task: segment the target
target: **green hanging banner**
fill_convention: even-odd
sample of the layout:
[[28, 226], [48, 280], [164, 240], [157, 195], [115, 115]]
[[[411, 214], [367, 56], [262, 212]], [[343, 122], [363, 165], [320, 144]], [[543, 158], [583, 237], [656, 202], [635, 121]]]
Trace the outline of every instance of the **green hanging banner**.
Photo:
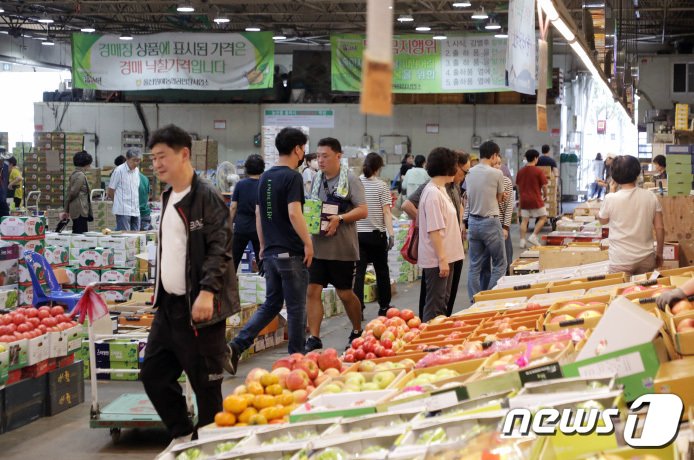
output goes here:
[[274, 69], [274, 45], [271, 32], [251, 33], [164, 33], [149, 35], [137, 35], [127, 42], [116, 35], [104, 35], [76, 33], [72, 36], [73, 83], [76, 88], [123, 91], [172, 89], [183, 90], [242, 90], [272, 88]]

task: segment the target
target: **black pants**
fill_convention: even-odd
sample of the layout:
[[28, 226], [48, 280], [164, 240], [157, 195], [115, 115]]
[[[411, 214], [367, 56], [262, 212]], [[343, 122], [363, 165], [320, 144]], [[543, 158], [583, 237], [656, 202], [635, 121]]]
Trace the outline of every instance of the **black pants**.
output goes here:
[[226, 347], [225, 338], [225, 320], [197, 330], [197, 335], [191, 324], [190, 314], [185, 297], [165, 294], [154, 318], [146, 347], [145, 357], [141, 371], [141, 377], [147, 394], [172, 437], [184, 436], [193, 432], [194, 428], [189, 417], [181, 385], [177, 381], [184, 370], [196, 395], [198, 414], [198, 426], [204, 426], [213, 422], [215, 414], [222, 410], [222, 400], [223, 360]]
[[388, 238], [385, 232], [374, 231], [374, 232], [358, 232], [360, 255], [360, 259], [357, 263], [354, 284], [354, 293], [359, 298], [363, 310], [364, 306], [364, 278], [368, 264], [372, 263], [374, 267], [376, 277], [378, 293], [378, 302], [381, 310], [389, 308], [391, 300], [390, 277], [388, 262]]
[[243, 254], [249, 242], [252, 244], [256, 259], [256, 263], [260, 266], [259, 254], [260, 250], [260, 245], [257, 233], [240, 233], [234, 232], [232, 239], [232, 252], [236, 271], [238, 272], [238, 268], [243, 256]]
[[15, 209], [19, 209], [21, 205], [22, 199], [23, 198], [15, 197], [14, 196], [14, 201]]
[[88, 231], [88, 218], [81, 216], [73, 220], [72, 229], [73, 234], [82, 234]]
[[[458, 288], [462, 272], [464, 260], [461, 260], [453, 263], [453, 275], [451, 291], [447, 305], [447, 316], [451, 316], [456, 298]], [[422, 277], [420, 287], [419, 310], [419, 314], [420, 318], [423, 318], [424, 312], [424, 306], [426, 302], [426, 282], [424, 277]]]

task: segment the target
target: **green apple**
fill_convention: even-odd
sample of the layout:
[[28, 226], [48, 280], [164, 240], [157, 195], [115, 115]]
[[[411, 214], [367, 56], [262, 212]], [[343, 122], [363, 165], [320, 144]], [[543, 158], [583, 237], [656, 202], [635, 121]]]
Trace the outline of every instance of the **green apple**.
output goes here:
[[358, 392], [362, 391], [361, 385], [354, 383], [348, 383], [343, 386], [342, 391], [345, 392]]
[[392, 371], [384, 371], [374, 375], [373, 382], [377, 384], [380, 389], [385, 389], [395, 380], [396, 376]]
[[324, 393], [338, 393], [342, 392], [342, 388], [334, 383], [330, 383], [324, 387]]
[[362, 391], [374, 391], [381, 390], [381, 388], [377, 383], [373, 382], [368, 382], [364, 384], [363, 383], [362, 387]]
[[376, 367], [376, 363], [370, 360], [365, 360], [360, 362], [358, 368], [360, 373], [361, 372], [372, 372], [374, 371]]
[[345, 376], [344, 380], [346, 384], [349, 383], [356, 384], [354, 385], [362, 386], [366, 381], [365, 377], [361, 374], [357, 372], [349, 372], [345, 374]]

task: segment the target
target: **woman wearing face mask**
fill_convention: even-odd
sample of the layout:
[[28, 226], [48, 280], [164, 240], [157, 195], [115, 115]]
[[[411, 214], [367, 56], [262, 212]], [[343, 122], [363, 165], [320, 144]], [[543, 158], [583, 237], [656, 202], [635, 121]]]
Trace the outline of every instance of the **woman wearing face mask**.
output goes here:
[[302, 174], [305, 190], [308, 194], [310, 191], [312, 182], [318, 169], [317, 153], [310, 153], [305, 155], [305, 167]]

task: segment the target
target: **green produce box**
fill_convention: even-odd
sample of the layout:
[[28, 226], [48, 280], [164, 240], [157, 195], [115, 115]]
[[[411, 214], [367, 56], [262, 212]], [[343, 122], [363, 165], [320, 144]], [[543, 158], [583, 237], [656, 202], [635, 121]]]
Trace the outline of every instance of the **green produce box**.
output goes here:
[[133, 279], [134, 268], [120, 267], [118, 268], [105, 269], [101, 270], [101, 282], [129, 282]]
[[108, 342], [109, 359], [113, 361], [125, 361], [129, 362], [132, 361], [137, 362], [138, 360], [140, 351], [144, 346], [143, 342], [139, 340], [129, 340], [117, 339]]
[[94, 248], [92, 249], [80, 249], [78, 253], [76, 261], [78, 266], [86, 268], [111, 268], [114, 264], [114, 255], [112, 249], [104, 248]]
[[308, 228], [310, 234], [319, 234], [320, 232], [321, 211], [322, 207], [322, 201], [315, 199], [306, 199], [304, 205], [304, 216], [306, 220]]
[[371, 391], [340, 393], [335, 393], [320, 395], [315, 398], [308, 403], [300, 406], [290, 414], [290, 422], [293, 423], [305, 421], [338, 417], [352, 417], [376, 413], [376, 406], [388, 399], [398, 392], [398, 390], [380, 390], [378, 391]]
[[0, 344], [0, 360], [0, 386], [4, 385], [8, 381], [9, 365], [9, 351], [6, 344]]
[[0, 289], [0, 307], [8, 309], [13, 310], [17, 307], [18, 297], [18, 293], [17, 289], [14, 288], [10, 289]]
[[[140, 364], [136, 361], [111, 361], [110, 365], [112, 369], [138, 369]], [[110, 373], [110, 380], [119, 381], [135, 381], [139, 379], [139, 374], [135, 373], [116, 373]]]
[[43, 237], [45, 233], [46, 222], [44, 216], [5, 216], [0, 219], [0, 236], [12, 238], [32, 238]]
[[69, 260], [69, 251], [67, 247], [60, 246], [49, 245], [45, 247], [45, 253], [44, 255], [49, 264], [54, 265], [64, 265], [68, 264]]
[[617, 382], [624, 385], [624, 394], [627, 401], [633, 401], [644, 394], [653, 393], [654, 380], [660, 365], [660, 361], [667, 361], [667, 356], [662, 339], [656, 339], [655, 341], [616, 351], [599, 356], [563, 365], [562, 370], [565, 377], [582, 377], [586, 378], [609, 375], [616, 373], [618, 377]]
[[92, 268], [74, 268], [75, 278], [75, 285], [82, 287], [86, 287], [93, 283], [99, 283], [101, 279], [101, 270]]

